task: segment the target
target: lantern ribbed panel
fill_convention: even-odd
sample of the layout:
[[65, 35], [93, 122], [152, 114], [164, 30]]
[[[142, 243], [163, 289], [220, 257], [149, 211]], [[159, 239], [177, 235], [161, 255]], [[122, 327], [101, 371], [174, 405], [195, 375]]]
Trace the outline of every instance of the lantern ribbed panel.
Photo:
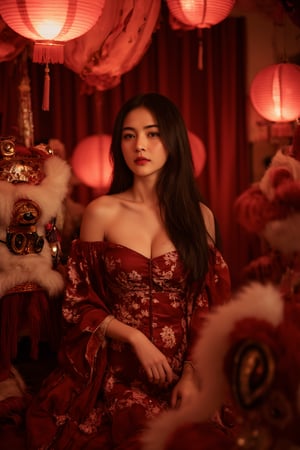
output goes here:
[[[46, 46], [50, 46], [50, 54], [52, 43], [56, 44], [65, 42], [78, 37], [82, 35], [92, 28], [101, 14], [105, 0], [5, 0], [0, 3], [0, 14], [7, 25], [19, 34], [31, 40], [38, 41]], [[53, 52], [61, 52], [60, 48], [54, 47]], [[57, 61], [47, 61], [51, 63]]]
[[167, 0], [167, 4], [171, 14], [180, 22], [186, 25], [198, 28], [208, 28], [224, 20], [230, 13], [235, 3], [235, 0]]
[[254, 78], [250, 87], [250, 96], [252, 104], [258, 113], [264, 118], [273, 122], [287, 122], [297, 120], [300, 116], [300, 66], [295, 64], [283, 63], [271, 65], [260, 71]]

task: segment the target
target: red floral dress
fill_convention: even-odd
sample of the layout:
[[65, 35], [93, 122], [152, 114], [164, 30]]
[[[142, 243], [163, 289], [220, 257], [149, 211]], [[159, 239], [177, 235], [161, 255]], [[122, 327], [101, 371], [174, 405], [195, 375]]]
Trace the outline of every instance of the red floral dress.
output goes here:
[[59, 367], [46, 379], [40, 392], [29, 408], [27, 417], [28, 445], [30, 449], [79, 449], [139, 449], [138, 439], [146, 421], [168, 408], [171, 391], [175, 383], [166, 387], [160, 387], [149, 383], [135, 354], [129, 344], [108, 340], [105, 336], [105, 326], [111, 315], [123, 322], [142, 331], [166, 356], [175, 374], [180, 377], [184, 360], [189, 359], [191, 350], [205, 316], [210, 307], [228, 301], [230, 294], [230, 285], [228, 268], [221, 255], [215, 248], [210, 248], [209, 269], [204, 283], [189, 283], [176, 250], [151, 259], [124, 246], [107, 242], [84, 242], [77, 240], [73, 244], [68, 266], [68, 279], [66, 295], [63, 307], [63, 315], [66, 322], [65, 334], [59, 355]]

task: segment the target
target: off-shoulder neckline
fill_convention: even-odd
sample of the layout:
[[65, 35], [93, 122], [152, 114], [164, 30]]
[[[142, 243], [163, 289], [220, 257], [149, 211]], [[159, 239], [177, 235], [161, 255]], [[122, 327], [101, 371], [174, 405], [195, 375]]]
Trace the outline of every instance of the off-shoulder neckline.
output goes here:
[[77, 240], [84, 245], [84, 244], [91, 245], [102, 245], [111, 247], [122, 248], [143, 258], [150, 261], [166, 257], [173, 254], [178, 254], [178, 250], [174, 249], [153, 257], [149, 257], [125, 245], [108, 241], [83, 241], [79, 239]]

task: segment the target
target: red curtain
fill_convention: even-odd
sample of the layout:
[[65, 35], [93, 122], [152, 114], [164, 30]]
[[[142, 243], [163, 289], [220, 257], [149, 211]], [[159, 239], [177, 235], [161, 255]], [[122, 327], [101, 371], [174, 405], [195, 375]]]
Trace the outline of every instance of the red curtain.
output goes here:
[[[138, 65], [131, 71], [123, 76], [120, 85], [108, 91], [87, 93], [80, 76], [61, 65], [50, 66], [50, 112], [45, 112], [41, 110], [43, 87], [43, 66], [28, 61], [28, 69], [31, 82], [35, 143], [47, 142], [49, 138], [58, 138], [65, 144], [69, 158], [75, 146], [82, 138], [95, 133], [111, 133], [114, 118], [121, 104], [131, 96], [140, 92], [155, 91], [166, 95], [176, 103], [183, 115], [188, 129], [203, 139], [207, 154], [206, 166], [198, 180], [200, 188], [205, 199], [214, 212], [219, 224], [223, 245], [223, 253], [231, 269], [233, 286], [237, 285], [241, 268], [248, 260], [249, 247], [242, 231], [236, 223], [233, 211], [234, 200], [250, 183], [249, 147], [247, 143], [246, 122], [246, 53], [245, 19], [231, 17], [207, 30], [203, 30], [203, 67], [200, 71], [198, 67], [199, 43], [199, 33], [195, 30], [172, 30], [165, 14], [154, 35], [148, 50]], [[18, 84], [20, 80], [19, 58], [0, 64], [0, 93], [1, 131], [2, 135], [14, 134], [18, 126]], [[85, 204], [97, 194], [92, 189], [81, 186], [75, 192], [75, 199]]]

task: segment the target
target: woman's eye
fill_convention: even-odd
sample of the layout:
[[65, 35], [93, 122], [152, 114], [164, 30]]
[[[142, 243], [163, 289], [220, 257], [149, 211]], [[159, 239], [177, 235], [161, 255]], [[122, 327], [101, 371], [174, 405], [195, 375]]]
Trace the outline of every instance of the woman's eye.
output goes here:
[[149, 132], [148, 135], [150, 137], [160, 137], [160, 133], [157, 131], [152, 131], [154, 132]]
[[125, 133], [124, 135], [123, 133], [122, 139], [127, 140], [132, 139], [136, 136], [134, 134], [130, 133]]

